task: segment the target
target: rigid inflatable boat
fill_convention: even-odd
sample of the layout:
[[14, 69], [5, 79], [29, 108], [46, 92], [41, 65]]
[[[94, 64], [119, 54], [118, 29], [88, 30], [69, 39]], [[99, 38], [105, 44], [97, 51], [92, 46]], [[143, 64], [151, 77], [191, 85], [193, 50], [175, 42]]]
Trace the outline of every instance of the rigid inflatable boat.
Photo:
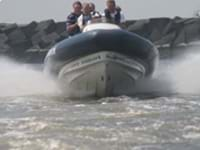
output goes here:
[[85, 28], [83, 33], [74, 36], [62, 41], [54, 46], [47, 55], [45, 59], [45, 69], [56, 77], [67, 96], [74, 98], [91, 97], [101, 97], [125, 95], [131, 95], [134, 89], [134, 85], [137, 80], [151, 76], [155, 69], [156, 63], [158, 60], [158, 51], [151, 42], [133, 33], [124, 30], [115, 25], [106, 23], [90, 24]]

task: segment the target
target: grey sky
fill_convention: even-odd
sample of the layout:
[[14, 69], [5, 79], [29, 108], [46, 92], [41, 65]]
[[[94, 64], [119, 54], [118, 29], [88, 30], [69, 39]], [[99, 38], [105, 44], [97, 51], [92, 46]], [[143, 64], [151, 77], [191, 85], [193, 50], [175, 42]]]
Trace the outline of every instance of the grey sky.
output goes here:
[[[60, 21], [64, 21], [67, 15], [71, 10], [71, 5], [74, 0], [0, 0], [0, 22], [8, 22], [27, 23], [33, 20], [38, 21], [51, 18]], [[154, 17], [173, 17], [175, 16], [190, 17], [193, 15], [194, 11], [200, 9], [200, 0], [116, 0], [118, 4], [122, 7], [124, 13], [127, 19], [134, 19]], [[89, 0], [95, 2], [99, 11], [103, 10], [105, 6], [105, 0]]]

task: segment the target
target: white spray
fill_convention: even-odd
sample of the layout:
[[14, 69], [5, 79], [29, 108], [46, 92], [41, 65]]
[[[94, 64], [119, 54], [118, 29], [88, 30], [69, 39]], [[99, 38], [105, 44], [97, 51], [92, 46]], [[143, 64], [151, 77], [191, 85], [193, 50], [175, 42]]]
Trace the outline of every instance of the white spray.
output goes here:
[[193, 46], [189, 48], [183, 50], [182, 53], [187, 52], [181, 57], [173, 59], [165, 60], [161, 60], [159, 66], [159, 67], [156, 71], [155, 76], [151, 79], [139, 82], [136, 86], [136, 92], [143, 93], [152, 93], [169, 94], [173, 94], [177, 93], [182, 94], [191, 94], [200, 95], [200, 47], [199, 45], [197, 46]]
[[0, 97], [11, 96], [16, 96], [35, 95], [50, 95], [55, 94], [59, 91], [58, 90], [56, 83], [49, 77], [43, 74], [43, 72], [32, 68], [28, 65], [19, 64], [10, 60], [6, 58], [0, 58]]
[[193, 94], [200, 94], [200, 54], [192, 54], [194, 55], [190, 55], [186, 58], [172, 67], [170, 72], [171, 78], [175, 88], [178, 93]]
[[[156, 72], [154, 78], [139, 82], [136, 85], [136, 93], [151, 93], [170, 94], [178, 93], [187, 94], [200, 94], [200, 56], [199, 47], [191, 48], [187, 51], [192, 53], [185, 55], [185, 57], [181, 59], [170, 60], [160, 61], [160, 65]], [[36, 70], [26, 65], [19, 64], [8, 59], [4, 58], [0, 58], [0, 97], [11, 96], [15, 96], [38, 95], [51, 95], [60, 94], [56, 82], [48, 76], [41, 71]]]

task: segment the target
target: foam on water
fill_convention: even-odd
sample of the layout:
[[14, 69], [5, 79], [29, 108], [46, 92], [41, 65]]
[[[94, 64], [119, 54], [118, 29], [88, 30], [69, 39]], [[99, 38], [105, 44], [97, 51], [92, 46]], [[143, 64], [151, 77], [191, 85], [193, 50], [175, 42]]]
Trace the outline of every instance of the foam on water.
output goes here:
[[158, 69], [157, 69], [155, 74], [151, 79], [147, 79], [140, 81], [136, 84], [136, 92], [143, 93], [150, 93], [171, 94], [179, 93], [180, 94], [191, 94], [200, 95], [200, 79], [199, 81], [200, 73], [200, 52], [197, 52], [200, 48], [199, 44], [198, 46], [193, 46], [187, 49], [185, 48], [182, 53], [186, 52], [188, 52], [181, 56], [183, 57], [179, 57], [174, 59], [165, 60], [161, 60]]
[[39, 71], [28, 65], [19, 64], [6, 58], [0, 58], [0, 97], [15, 96], [34, 95], [47, 95], [54, 94], [58, 92], [58, 89], [56, 84], [53, 79], [52, 79], [46, 75], [44, 75], [42, 71]]

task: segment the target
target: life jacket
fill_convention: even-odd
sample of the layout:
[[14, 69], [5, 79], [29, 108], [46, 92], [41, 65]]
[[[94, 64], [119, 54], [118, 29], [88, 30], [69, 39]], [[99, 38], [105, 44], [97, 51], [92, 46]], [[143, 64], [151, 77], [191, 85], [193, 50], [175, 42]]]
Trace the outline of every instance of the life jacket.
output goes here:
[[120, 9], [116, 9], [116, 12], [118, 13], [116, 13], [114, 18], [112, 18], [110, 11], [107, 9], [104, 10], [105, 16], [107, 21], [110, 22], [117, 24], [120, 24], [121, 20], [121, 10]]
[[92, 16], [90, 15], [86, 15], [82, 14], [82, 18], [83, 16], [82, 20], [82, 24], [85, 25], [89, 22], [88, 21], [92, 20]]

